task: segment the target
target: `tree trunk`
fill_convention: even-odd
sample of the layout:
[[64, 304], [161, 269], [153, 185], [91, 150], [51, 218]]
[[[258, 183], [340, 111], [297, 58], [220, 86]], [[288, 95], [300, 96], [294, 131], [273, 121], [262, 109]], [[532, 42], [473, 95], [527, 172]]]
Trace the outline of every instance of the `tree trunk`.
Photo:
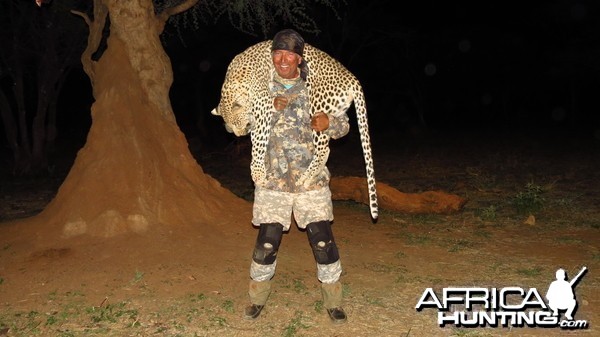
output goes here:
[[15, 68], [14, 85], [13, 90], [16, 102], [20, 140], [20, 152], [18, 155], [19, 160], [15, 164], [15, 171], [21, 173], [28, 172], [31, 166], [30, 163], [31, 156], [27, 117], [27, 111], [25, 105], [25, 95], [22, 65], [16, 63]]
[[38, 234], [43, 237], [59, 234], [65, 238], [83, 234], [99, 237], [112, 237], [120, 234], [154, 232], [169, 233], [181, 228], [195, 227], [209, 233], [208, 227], [226, 223], [241, 212], [250, 210], [249, 203], [237, 197], [203, 172], [189, 151], [186, 139], [176, 124], [169, 100], [169, 90], [172, 80], [171, 64], [159, 40], [161, 27], [154, 13], [151, 0], [103, 1], [96, 0], [94, 19], [104, 21], [103, 12], [108, 11], [111, 23], [108, 47], [97, 62], [90, 59], [99, 42], [97, 34], [102, 30], [103, 22], [93, 22], [85, 17], [90, 27], [90, 44], [83, 55], [84, 68], [90, 77], [96, 102], [92, 105], [92, 123], [85, 146], [78, 154], [74, 164], [55, 198], [36, 219], [42, 225]]
[[[377, 187], [379, 204], [380, 208], [400, 212], [414, 214], [439, 213], [453, 213], [461, 210], [467, 200], [456, 195], [449, 194], [441, 191], [428, 191], [421, 193], [404, 193], [384, 183], [378, 182]], [[369, 200], [366, 182], [362, 178], [354, 177], [332, 177], [330, 184], [333, 200], [352, 200], [363, 203], [368, 205]]]
[[33, 120], [31, 132], [32, 132], [32, 148], [31, 167], [34, 172], [47, 169], [47, 156], [45, 143], [46, 141], [46, 118], [48, 109], [49, 101], [47, 86], [48, 83], [46, 79], [42, 77], [38, 82], [38, 95], [36, 113]]
[[20, 154], [21, 150], [18, 141], [17, 124], [13, 116], [13, 112], [11, 107], [3, 91], [0, 89], [0, 114], [3, 123], [7, 141], [8, 145], [11, 150], [13, 154], [13, 165], [12, 169], [13, 173], [14, 173], [18, 166], [20, 161]]

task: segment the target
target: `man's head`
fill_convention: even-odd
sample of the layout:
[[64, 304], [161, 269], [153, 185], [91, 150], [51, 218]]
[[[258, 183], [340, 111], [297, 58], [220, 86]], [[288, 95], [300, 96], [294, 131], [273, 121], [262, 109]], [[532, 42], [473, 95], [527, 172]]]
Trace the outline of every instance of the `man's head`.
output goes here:
[[292, 29], [286, 29], [277, 33], [272, 40], [272, 61], [279, 76], [287, 79], [294, 78], [300, 74], [301, 74], [303, 79], [306, 79], [307, 70], [305, 61], [303, 59], [304, 45], [305, 45], [303, 37]]
[[561, 268], [557, 270], [555, 274], [557, 280], [565, 280], [566, 278], [566, 273], [564, 269]]

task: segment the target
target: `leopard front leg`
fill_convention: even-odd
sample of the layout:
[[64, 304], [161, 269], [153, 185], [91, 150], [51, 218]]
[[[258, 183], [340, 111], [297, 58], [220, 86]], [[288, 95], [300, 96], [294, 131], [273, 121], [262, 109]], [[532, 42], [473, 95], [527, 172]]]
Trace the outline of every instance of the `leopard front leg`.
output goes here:
[[266, 169], [265, 160], [270, 133], [271, 114], [271, 110], [265, 110], [257, 109], [253, 115], [256, 122], [251, 133], [252, 150], [251, 152], [252, 156], [251, 163], [251, 177], [255, 184], [259, 186], [266, 184]]
[[252, 155], [250, 167], [251, 169], [251, 175], [252, 179], [256, 185], [264, 185], [266, 182], [266, 176], [265, 157], [267, 144], [266, 143], [264, 135], [257, 129], [251, 133], [252, 146], [251, 155]]

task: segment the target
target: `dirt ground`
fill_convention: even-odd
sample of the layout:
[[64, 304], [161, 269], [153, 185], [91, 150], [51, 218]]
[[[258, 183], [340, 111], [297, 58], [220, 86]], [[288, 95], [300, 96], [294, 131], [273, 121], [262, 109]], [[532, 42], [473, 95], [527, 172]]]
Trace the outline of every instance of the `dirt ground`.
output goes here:
[[[382, 210], [378, 223], [371, 223], [367, 205], [346, 201], [334, 201], [334, 229], [343, 264], [344, 306], [349, 316], [347, 324], [332, 325], [322, 306], [314, 262], [305, 233], [294, 228], [284, 236], [272, 295], [261, 317], [253, 322], [241, 318], [247, 301], [248, 268], [256, 232], [250, 224], [252, 185], [249, 175], [249, 149], [244, 139], [222, 149], [207, 149], [190, 140], [191, 149], [205, 171], [247, 202], [247, 208], [230, 210], [239, 215], [239, 223], [208, 232], [199, 225], [197, 230], [173, 232], [160, 230], [108, 240], [79, 237], [50, 243], [37, 236], [21, 220], [36, 214], [53, 198], [75, 155], [67, 151], [49, 176], [34, 178], [15, 178], [3, 174], [0, 201], [0, 336], [596, 336], [600, 335], [600, 180], [599, 141], [589, 137], [562, 137], [554, 132], [520, 135], [491, 135], [481, 131], [481, 135], [438, 135], [373, 137], [376, 178], [404, 192], [417, 193], [432, 190], [442, 190], [469, 199], [461, 211], [453, 214], [405, 214]], [[574, 319], [587, 321], [587, 329], [512, 327], [469, 328], [450, 325], [438, 327], [436, 308], [414, 309], [425, 289], [432, 288], [440, 298], [443, 287], [536, 288], [543, 297], [558, 268], [564, 268], [572, 279], [584, 265], [588, 270], [574, 287], [578, 304]], [[328, 167], [335, 176], [362, 176], [364, 171], [357, 136], [334, 142]], [[463, 310], [458, 304], [451, 310]], [[517, 295], [509, 300], [520, 302]]]

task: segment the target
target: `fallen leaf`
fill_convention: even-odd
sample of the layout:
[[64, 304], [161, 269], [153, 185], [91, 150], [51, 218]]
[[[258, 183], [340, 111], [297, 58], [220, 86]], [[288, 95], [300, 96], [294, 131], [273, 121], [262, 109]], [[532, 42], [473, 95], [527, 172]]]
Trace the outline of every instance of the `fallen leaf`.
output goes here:
[[536, 224], [535, 216], [533, 215], [529, 215], [527, 219], [524, 222], [524, 224], [528, 225], [533, 226]]

